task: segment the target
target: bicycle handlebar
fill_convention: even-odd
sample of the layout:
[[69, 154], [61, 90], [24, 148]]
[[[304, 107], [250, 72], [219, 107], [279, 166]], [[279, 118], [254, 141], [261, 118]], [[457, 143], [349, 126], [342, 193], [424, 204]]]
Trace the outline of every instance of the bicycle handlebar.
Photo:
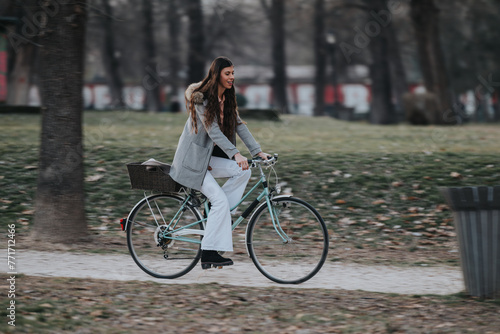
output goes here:
[[276, 164], [276, 163], [278, 159], [278, 154], [276, 153], [275, 152], [274, 156], [268, 155], [268, 160], [263, 160], [262, 158], [258, 157], [256, 157], [252, 159], [248, 159], [249, 166], [252, 167], [252, 168], [258, 166], [256, 165], [269, 166]]

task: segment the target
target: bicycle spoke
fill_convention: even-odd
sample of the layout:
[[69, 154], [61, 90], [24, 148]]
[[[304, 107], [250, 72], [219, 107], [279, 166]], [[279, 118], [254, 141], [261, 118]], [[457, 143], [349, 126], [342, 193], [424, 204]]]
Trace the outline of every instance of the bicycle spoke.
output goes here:
[[[325, 261], [328, 249], [328, 236], [325, 224], [317, 211], [304, 201], [295, 198], [283, 197], [272, 200], [273, 209], [274, 225], [268, 209], [265, 205], [258, 209], [249, 225], [247, 240], [251, 257], [258, 269], [268, 278], [279, 283], [301, 283], [313, 277], [319, 270]], [[282, 237], [289, 241], [284, 242]]]
[[[161, 194], [152, 196], [136, 207], [129, 220], [129, 227], [127, 233], [128, 246], [134, 260], [146, 273], [159, 278], [174, 278], [184, 275], [194, 267], [198, 261], [200, 253], [200, 247], [199, 242], [203, 236], [193, 234], [190, 239], [199, 243], [190, 242], [184, 238], [171, 237], [170, 232], [174, 229], [170, 224], [172, 218], [176, 217], [175, 230], [181, 229], [200, 220], [197, 211], [187, 205], [184, 212], [180, 212], [180, 208], [185, 199], [177, 195]], [[190, 228], [203, 229], [202, 223], [197, 224]]]

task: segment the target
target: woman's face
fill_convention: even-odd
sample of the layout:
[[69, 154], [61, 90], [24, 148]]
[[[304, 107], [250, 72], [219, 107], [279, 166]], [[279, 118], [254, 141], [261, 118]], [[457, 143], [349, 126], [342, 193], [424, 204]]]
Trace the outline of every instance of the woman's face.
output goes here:
[[234, 66], [223, 68], [220, 74], [220, 76], [219, 85], [226, 89], [230, 89], [233, 85], [234, 81]]

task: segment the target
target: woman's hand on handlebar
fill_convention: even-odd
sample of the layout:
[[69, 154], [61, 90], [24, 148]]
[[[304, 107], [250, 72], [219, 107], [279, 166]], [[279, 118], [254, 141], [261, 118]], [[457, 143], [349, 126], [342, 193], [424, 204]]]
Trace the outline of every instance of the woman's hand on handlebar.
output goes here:
[[243, 170], [248, 170], [249, 168], [248, 160], [240, 153], [236, 153], [234, 157], [237, 163], [242, 169]]
[[268, 160], [268, 157], [270, 157], [270, 155], [266, 153], [262, 152], [260, 152], [257, 154], [261, 159], [266, 160]]

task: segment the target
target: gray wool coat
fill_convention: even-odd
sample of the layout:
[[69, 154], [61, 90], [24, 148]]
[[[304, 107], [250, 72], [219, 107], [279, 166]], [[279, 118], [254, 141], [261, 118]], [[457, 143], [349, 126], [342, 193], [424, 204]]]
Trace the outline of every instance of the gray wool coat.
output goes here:
[[[205, 109], [207, 102], [198, 96], [198, 100], [195, 99], [195, 108], [197, 115], [197, 133], [193, 130], [191, 119], [188, 118], [178, 144], [170, 171], [170, 176], [177, 182], [186, 187], [191, 188], [196, 190], [200, 190], [206, 173], [208, 169], [209, 163], [215, 143], [231, 158], [240, 151], [236, 148], [236, 135], [231, 140], [227, 138], [221, 130], [215, 121], [210, 127], [205, 127]], [[254, 156], [261, 152], [261, 148], [245, 125], [238, 116], [238, 124], [235, 131], [249, 150], [250, 154]], [[194, 89], [192, 84], [186, 92], [186, 98], [189, 100]]]

